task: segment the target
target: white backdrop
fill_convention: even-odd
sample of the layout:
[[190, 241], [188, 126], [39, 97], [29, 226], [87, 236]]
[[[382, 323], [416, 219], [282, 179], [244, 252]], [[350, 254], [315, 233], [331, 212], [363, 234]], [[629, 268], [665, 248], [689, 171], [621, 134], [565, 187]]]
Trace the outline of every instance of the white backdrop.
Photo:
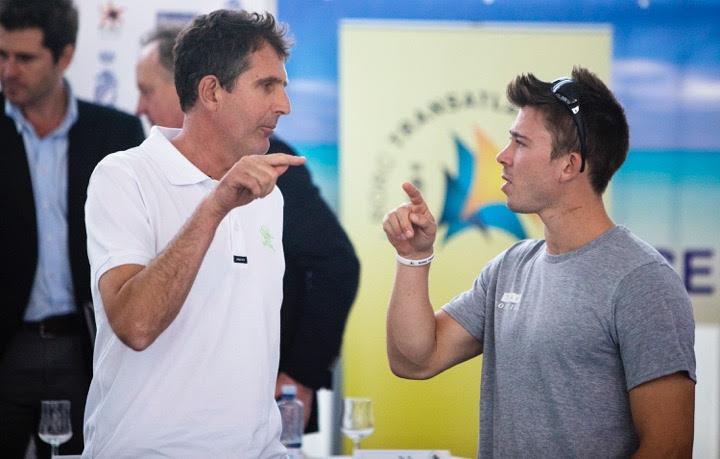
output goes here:
[[91, 0], [76, 0], [80, 15], [80, 23], [76, 53], [67, 75], [77, 96], [84, 99], [107, 105], [111, 105], [131, 113], [135, 112], [138, 95], [135, 83], [135, 63], [139, 54], [141, 37], [160, 24], [189, 22], [193, 16], [220, 8], [239, 8], [276, 13], [277, 0], [205, 0], [201, 2], [194, 0]]

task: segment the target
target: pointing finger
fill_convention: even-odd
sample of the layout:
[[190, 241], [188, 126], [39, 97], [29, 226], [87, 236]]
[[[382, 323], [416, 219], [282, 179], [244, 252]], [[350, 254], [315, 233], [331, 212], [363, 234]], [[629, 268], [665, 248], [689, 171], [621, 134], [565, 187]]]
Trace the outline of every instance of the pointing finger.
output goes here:
[[302, 156], [298, 156], [282, 153], [273, 153], [264, 155], [263, 158], [269, 165], [274, 166], [296, 166], [303, 165], [307, 159]]
[[406, 193], [409, 198], [411, 203], [416, 206], [425, 205], [425, 202], [421, 193], [414, 185], [408, 182], [404, 182], [402, 186], [403, 189]]

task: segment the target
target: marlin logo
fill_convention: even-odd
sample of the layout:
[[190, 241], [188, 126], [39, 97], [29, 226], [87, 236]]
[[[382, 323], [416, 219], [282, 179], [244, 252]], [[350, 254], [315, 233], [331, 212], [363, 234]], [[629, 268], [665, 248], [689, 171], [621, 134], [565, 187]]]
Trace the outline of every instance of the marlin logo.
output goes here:
[[269, 229], [264, 225], [260, 227], [260, 234], [262, 241], [262, 245], [271, 249], [274, 251], [273, 243], [272, 242], [274, 238], [273, 237]]
[[504, 231], [519, 239], [527, 239], [527, 233], [517, 215], [506, 206], [504, 196], [500, 190], [500, 175], [496, 170], [494, 157], [497, 149], [490, 140], [480, 129], [476, 129], [475, 133], [479, 153], [478, 157], [455, 135], [454, 140], [458, 158], [458, 169], [455, 177], [446, 171], [446, 194], [444, 206], [439, 224], [447, 226], [445, 242], [462, 231], [473, 226], [486, 233], [489, 228], [496, 228]]

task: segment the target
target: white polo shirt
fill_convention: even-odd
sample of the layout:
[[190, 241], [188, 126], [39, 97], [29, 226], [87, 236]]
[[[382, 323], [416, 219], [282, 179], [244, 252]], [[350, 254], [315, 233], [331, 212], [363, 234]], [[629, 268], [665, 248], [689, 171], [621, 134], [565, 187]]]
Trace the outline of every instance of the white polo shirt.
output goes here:
[[231, 211], [220, 224], [185, 303], [173, 323], [145, 350], [138, 353], [121, 342], [110, 328], [98, 288], [98, 280], [106, 271], [123, 264], [147, 265], [172, 240], [205, 196], [217, 185], [177, 151], [169, 141], [180, 131], [154, 127], [148, 139], [136, 148], [108, 156], [97, 166], [89, 182], [86, 215], [92, 291], [97, 324], [93, 378], [89, 392], [85, 416], [85, 457], [275, 458], [284, 456], [284, 449], [279, 441], [281, 425], [274, 394], [279, 358], [280, 312], [284, 266], [282, 242], [282, 196], [277, 186], [268, 196]]

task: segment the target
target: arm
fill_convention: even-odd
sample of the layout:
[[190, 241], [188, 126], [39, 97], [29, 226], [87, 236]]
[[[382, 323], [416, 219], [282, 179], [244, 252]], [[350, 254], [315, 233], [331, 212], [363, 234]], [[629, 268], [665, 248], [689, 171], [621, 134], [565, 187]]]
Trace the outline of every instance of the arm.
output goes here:
[[[443, 311], [434, 313], [429, 297], [428, 278], [430, 265], [415, 267], [398, 264], [387, 316], [387, 352], [392, 371], [398, 376], [413, 379], [424, 379], [429, 378], [456, 364], [482, 353], [482, 345], [459, 324]], [[389, 241], [401, 256], [412, 259], [425, 258], [433, 253], [433, 245], [437, 227], [433, 217], [419, 191], [412, 184], [404, 183], [403, 188], [410, 199], [409, 203], [400, 206], [386, 215], [383, 226]]]
[[629, 393], [631, 410], [634, 424], [640, 440], [640, 446], [632, 457], [637, 459], [661, 457], [668, 458], [690, 458], [692, 454], [694, 429], [694, 412], [695, 384], [683, 371], [655, 379], [635, 387]]
[[256, 155], [243, 157], [227, 172], [213, 192], [201, 203], [177, 235], [160, 254], [146, 266], [134, 265], [120, 265], [106, 272], [99, 280], [99, 288], [110, 325], [117, 336], [131, 348], [140, 351], [146, 348], [170, 325], [181, 309], [219, 224], [230, 210], [267, 195], [273, 190], [277, 177], [286, 171], [289, 166], [303, 164], [304, 158], [280, 154], [264, 156]]

